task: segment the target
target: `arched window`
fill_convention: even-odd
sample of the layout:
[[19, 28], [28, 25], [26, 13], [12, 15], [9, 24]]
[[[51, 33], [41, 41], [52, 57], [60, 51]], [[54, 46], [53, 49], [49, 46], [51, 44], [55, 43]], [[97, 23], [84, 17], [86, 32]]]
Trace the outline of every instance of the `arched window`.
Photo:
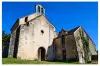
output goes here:
[[44, 10], [45, 9], [41, 8], [41, 13], [44, 14]]
[[40, 14], [40, 6], [38, 6], [38, 11]]

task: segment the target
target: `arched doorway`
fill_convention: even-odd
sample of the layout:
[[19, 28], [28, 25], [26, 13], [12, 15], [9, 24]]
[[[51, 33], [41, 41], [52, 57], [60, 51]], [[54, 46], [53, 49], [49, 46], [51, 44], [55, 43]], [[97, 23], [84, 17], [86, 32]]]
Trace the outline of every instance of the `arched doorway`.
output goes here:
[[38, 58], [40, 61], [44, 61], [45, 59], [45, 54], [46, 56], [45, 52], [45, 48], [41, 47], [38, 49]]

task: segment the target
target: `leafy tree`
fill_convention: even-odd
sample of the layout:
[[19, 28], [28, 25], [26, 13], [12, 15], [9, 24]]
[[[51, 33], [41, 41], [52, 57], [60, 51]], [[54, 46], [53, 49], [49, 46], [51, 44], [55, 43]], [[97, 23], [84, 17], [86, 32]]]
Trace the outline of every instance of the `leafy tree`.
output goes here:
[[2, 31], [2, 52], [4, 48], [4, 47], [6, 44], [6, 42], [10, 36], [10, 34], [6, 34], [5, 31]]

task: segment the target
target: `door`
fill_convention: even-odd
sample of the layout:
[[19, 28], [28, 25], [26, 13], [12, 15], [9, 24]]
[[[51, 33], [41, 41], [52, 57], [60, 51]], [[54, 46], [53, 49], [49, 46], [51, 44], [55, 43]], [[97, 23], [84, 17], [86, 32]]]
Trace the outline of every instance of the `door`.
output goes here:
[[45, 61], [45, 48], [41, 47], [38, 49], [38, 59], [41, 61]]
[[63, 50], [62, 55], [63, 53], [63, 59], [65, 62], [66, 58], [66, 50]]

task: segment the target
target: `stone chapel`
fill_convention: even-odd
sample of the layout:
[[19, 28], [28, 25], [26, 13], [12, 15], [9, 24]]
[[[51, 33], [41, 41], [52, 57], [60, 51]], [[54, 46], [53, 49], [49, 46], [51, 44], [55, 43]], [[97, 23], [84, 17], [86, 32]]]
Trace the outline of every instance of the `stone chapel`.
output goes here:
[[12, 26], [11, 30], [11, 34], [9, 42], [5, 47], [4, 51], [4, 55], [8, 55], [6, 56], [11, 57], [23, 59], [33, 60], [37, 59], [41, 61], [47, 60], [54, 61], [52, 60], [69, 61], [79, 61], [81, 63], [85, 63], [85, 62], [88, 57], [88, 61], [91, 61], [91, 56], [93, 55], [97, 55], [97, 54], [94, 42], [93, 42], [84, 29], [80, 26], [68, 31], [63, 29], [60, 31], [58, 35], [57, 35], [55, 26], [51, 23], [49, 21], [45, 16], [45, 10], [42, 6], [38, 4], [35, 9], [35, 13], [31, 14], [27, 16], [25, 16], [16, 20], [15, 24]]

